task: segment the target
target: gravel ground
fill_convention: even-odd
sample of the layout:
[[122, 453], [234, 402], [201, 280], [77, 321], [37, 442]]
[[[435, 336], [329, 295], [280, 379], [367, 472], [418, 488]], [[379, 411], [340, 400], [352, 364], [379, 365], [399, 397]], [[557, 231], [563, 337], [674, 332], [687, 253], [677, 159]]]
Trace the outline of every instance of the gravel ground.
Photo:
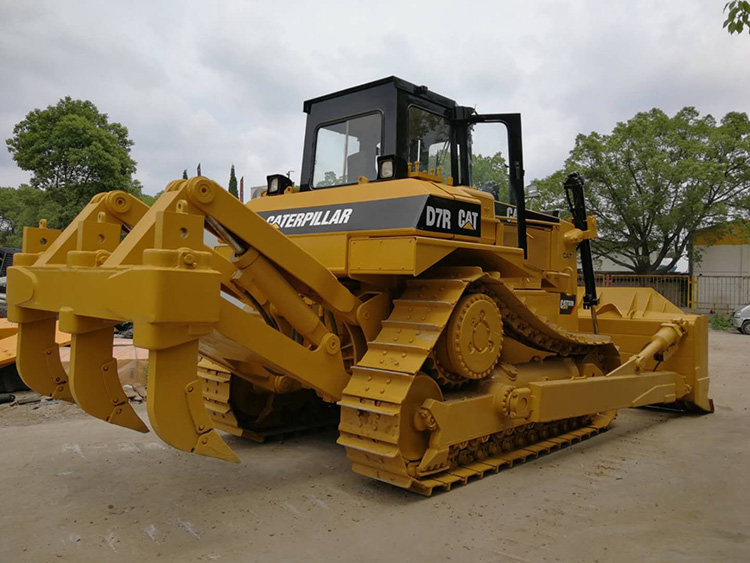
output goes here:
[[[183, 453], [164, 446], [153, 434], [138, 434], [85, 417], [74, 406], [58, 403], [0, 408], [0, 481], [3, 509], [0, 513], [0, 562], [199, 561], [307, 562], [413, 560], [442, 561], [602, 561], [750, 561], [750, 495], [746, 477], [750, 463], [750, 336], [712, 332], [710, 365], [716, 413], [708, 416], [683, 416], [648, 410], [622, 411], [609, 432], [578, 445], [428, 499], [353, 474], [333, 431], [262, 445], [227, 437], [243, 463], [235, 465]], [[136, 407], [145, 418], [145, 406]]]

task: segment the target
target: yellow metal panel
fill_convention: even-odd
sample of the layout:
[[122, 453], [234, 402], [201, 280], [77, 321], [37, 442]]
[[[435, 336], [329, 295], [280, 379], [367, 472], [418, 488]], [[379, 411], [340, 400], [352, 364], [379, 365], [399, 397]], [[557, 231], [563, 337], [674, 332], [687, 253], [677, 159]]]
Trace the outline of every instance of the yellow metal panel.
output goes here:
[[166, 211], [157, 212], [155, 235], [155, 243], [158, 248], [175, 249], [182, 247], [198, 249], [203, 248], [204, 220], [199, 215]]
[[299, 247], [307, 252], [314, 257], [333, 273], [337, 275], [345, 275], [347, 270], [348, 233], [325, 233], [327, 234], [301, 235], [294, 237], [294, 241]]
[[509, 277], [533, 276], [533, 272], [524, 265], [523, 254], [521, 249], [476, 243], [431, 238], [421, 237], [388, 238], [354, 239], [350, 245], [350, 255], [349, 274], [403, 274], [418, 275], [454, 251], [462, 250], [469, 259], [485, 263], [489, 268], [500, 272]]
[[546, 270], [550, 269], [551, 262], [550, 257], [551, 237], [551, 228], [540, 228], [529, 225], [527, 228], [528, 264], [541, 270]]
[[447, 191], [433, 183], [417, 179], [411, 178], [381, 182], [338, 187], [334, 189], [321, 189], [304, 192], [286, 194], [278, 196], [256, 198], [247, 202], [246, 206], [254, 211], [262, 211], [308, 207], [346, 202], [356, 202], [381, 200], [420, 195], [434, 195], [445, 197]]
[[55, 229], [51, 229], [43, 227], [24, 227], [23, 232], [23, 241], [22, 245], [24, 253], [37, 253], [46, 251], [51, 245], [60, 235], [62, 231]]
[[120, 242], [121, 226], [119, 223], [115, 223], [87, 221], [82, 223], [78, 229], [77, 246], [78, 250], [84, 250], [88, 251], [103, 250], [110, 252], [116, 248]]
[[133, 269], [121, 271], [100, 268], [85, 272], [84, 276], [75, 270], [63, 269], [39, 269], [32, 272], [25, 268], [15, 267], [8, 271], [9, 282], [25, 297], [19, 304], [32, 309], [58, 311], [63, 308], [70, 308], [80, 315], [111, 320], [129, 320], [149, 322], [185, 322], [210, 323], [218, 321], [219, 282], [218, 273], [209, 270], [195, 271], [166, 268], [162, 269]]
[[384, 239], [355, 239], [350, 242], [350, 260], [349, 273], [354, 274], [414, 274], [416, 269], [415, 258], [416, 239], [412, 238], [396, 238]]

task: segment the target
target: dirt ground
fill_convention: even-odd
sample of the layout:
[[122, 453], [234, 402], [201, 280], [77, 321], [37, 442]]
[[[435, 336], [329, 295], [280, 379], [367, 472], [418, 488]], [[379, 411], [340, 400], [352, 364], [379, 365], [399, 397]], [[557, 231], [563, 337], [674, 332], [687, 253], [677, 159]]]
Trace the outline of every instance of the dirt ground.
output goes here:
[[240, 466], [179, 452], [164, 445], [152, 434], [141, 435], [85, 417], [74, 406], [61, 404], [0, 406], [0, 562], [176, 561], [373, 562], [390, 560], [535, 562], [540, 561], [750, 561], [750, 489], [747, 485], [750, 455], [750, 336], [712, 332], [710, 363], [716, 414], [698, 417], [643, 410], [622, 411], [609, 432], [583, 443], [431, 498], [420, 497], [353, 474], [333, 431], [265, 445], [227, 438], [242, 460]]

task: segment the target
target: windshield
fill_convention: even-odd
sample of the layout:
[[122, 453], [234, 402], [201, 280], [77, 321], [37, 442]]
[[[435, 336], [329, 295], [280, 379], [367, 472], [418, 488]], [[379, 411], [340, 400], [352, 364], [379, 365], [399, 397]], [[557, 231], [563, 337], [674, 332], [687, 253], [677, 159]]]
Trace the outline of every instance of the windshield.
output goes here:
[[382, 114], [374, 113], [323, 126], [317, 130], [313, 182], [314, 188], [356, 183], [359, 177], [364, 177], [370, 180], [377, 179], [377, 158], [380, 154], [382, 131]]
[[437, 168], [441, 168], [441, 174], [445, 179], [452, 176], [450, 152], [450, 135], [451, 129], [449, 120], [442, 116], [427, 111], [412, 105], [409, 109], [409, 162], [418, 163], [420, 171], [437, 173]]

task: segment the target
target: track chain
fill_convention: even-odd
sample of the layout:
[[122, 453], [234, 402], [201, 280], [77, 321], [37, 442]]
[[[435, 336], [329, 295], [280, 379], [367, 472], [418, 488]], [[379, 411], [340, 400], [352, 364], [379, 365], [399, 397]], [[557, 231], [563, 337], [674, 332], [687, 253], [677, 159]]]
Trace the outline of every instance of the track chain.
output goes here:
[[278, 440], [327, 428], [334, 428], [338, 419], [332, 404], [330, 409], [321, 410], [317, 416], [311, 416], [295, 417], [294, 421], [288, 418], [281, 424], [269, 427], [255, 428], [243, 427], [234, 412], [230, 401], [231, 393], [231, 378], [234, 377], [228, 369], [205, 358], [198, 363], [198, 374], [203, 382], [203, 403], [216, 429], [247, 439], [262, 443], [268, 440]]
[[453, 463], [450, 469], [436, 476], [420, 479], [412, 488], [418, 493], [430, 495], [434, 489], [449, 490], [455, 484], [466, 484], [470, 480], [484, 477], [487, 473], [496, 473], [502, 469], [509, 469], [515, 465], [564, 448], [587, 439], [607, 430], [616, 413], [611, 412], [542, 424], [531, 424], [477, 439], [452, 447], [450, 454]]
[[471, 268], [459, 268], [445, 277], [409, 280], [400, 299], [394, 300], [394, 308], [374, 342], [369, 343], [367, 352], [353, 369], [352, 377], [339, 404], [342, 408], [338, 443], [344, 446], [356, 472], [428, 495], [436, 488], [449, 488], [454, 483], [485, 474], [587, 438], [604, 430], [614, 417], [614, 413], [576, 419], [574, 430], [567, 431], [572, 421], [558, 421], [542, 425], [525, 425], [514, 428], [502, 436], [487, 436], [454, 446], [450, 452], [451, 468], [436, 475], [418, 477], [415, 472], [421, 460], [408, 458], [401, 450], [399, 440], [406, 426], [411, 425], [406, 400], [410, 387], [429, 357], [435, 365], [434, 347], [457, 302], [466, 291], [486, 292], [494, 297], [502, 315], [504, 331], [530, 346], [562, 356], [596, 354], [604, 368], [613, 367], [620, 357], [609, 337], [566, 331], [538, 316], [524, 304], [509, 285], [499, 278]]

